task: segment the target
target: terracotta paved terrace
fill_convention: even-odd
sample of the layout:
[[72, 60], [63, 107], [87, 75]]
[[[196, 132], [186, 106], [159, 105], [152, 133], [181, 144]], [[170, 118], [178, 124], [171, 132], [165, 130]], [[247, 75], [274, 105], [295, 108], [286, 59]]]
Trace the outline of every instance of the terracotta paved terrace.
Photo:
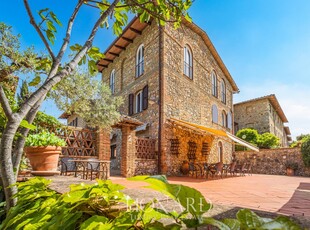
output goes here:
[[[251, 175], [253, 176], [233, 177], [213, 180], [197, 179], [189, 177], [168, 177], [170, 183], [176, 183], [196, 188], [211, 202], [215, 204], [246, 208], [288, 215], [303, 216], [310, 217], [310, 178], [304, 177], [294, 177], [270, 175]], [[134, 182], [128, 181], [124, 178], [112, 177], [112, 181], [133, 189], [140, 188], [145, 184], [142, 182]]]

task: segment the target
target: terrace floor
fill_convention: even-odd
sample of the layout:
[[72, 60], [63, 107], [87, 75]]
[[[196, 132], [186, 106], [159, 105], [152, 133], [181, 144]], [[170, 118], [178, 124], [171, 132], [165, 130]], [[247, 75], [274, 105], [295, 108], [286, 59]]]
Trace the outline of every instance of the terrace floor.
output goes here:
[[[219, 205], [246, 208], [274, 213], [279, 213], [287, 215], [301, 216], [310, 217], [310, 178], [306, 177], [294, 177], [271, 175], [257, 175], [253, 174], [252, 176], [232, 177], [221, 179], [212, 180], [198, 179], [187, 177], [169, 177], [168, 179], [170, 183], [181, 184], [195, 188], [201, 192], [209, 202]], [[138, 191], [142, 194], [146, 193], [144, 189], [140, 189], [146, 184], [143, 182], [133, 182], [121, 177], [111, 177], [110, 179], [114, 182], [125, 186], [129, 190]], [[58, 176], [51, 178], [55, 187], [61, 190], [68, 185], [74, 183], [87, 182], [77, 178], [65, 176]], [[89, 180], [87, 183], [91, 183]]]
[[[310, 217], [310, 178], [304, 177], [294, 177], [271, 175], [254, 175], [250, 176], [232, 177], [221, 179], [213, 180], [197, 179], [189, 177], [169, 177], [168, 179], [170, 183], [181, 184], [195, 188], [198, 190], [212, 203], [226, 206], [231, 206], [247, 208], [275, 213], [281, 213], [287, 215], [297, 215]], [[127, 188], [136, 189], [141, 187], [145, 183], [139, 182], [132, 182], [120, 177], [111, 177], [112, 181], [123, 185]]]

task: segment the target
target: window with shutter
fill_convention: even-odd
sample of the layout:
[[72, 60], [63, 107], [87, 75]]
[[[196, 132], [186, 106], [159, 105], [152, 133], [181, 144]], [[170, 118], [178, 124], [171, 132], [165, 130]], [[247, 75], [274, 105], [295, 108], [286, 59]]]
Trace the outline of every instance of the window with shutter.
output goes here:
[[148, 85], [147, 85], [143, 88], [143, 92], [142, 95], [143, 93], [143, 98], [142, 109], [145, 110], [148, 108]]
[[129, 94], [129, 98], [128, 96], [129, 100], [129, 104], [127, 105], [129, 105], [128, 109], [128, 113], [130, 116], [133, 115], [134, 111], [134, 94]]
[[142, 112], [143, 108], [143, 92], [141, 89], [140, 91], [136, 93], [135, 100], [135, 112], [137, 113]]

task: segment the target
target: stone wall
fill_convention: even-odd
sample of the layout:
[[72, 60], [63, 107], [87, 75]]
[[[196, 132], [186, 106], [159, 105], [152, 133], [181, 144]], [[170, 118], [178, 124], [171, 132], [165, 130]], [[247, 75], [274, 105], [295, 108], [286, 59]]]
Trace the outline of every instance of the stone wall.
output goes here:
[[248, 128], [253, 128], [257, 130], [261, 134], [268, 132], [272, 133], [280, 139], [280, 143], [282, 147], [288, 147], [287, 136], [284, 130], [284, 125], [280, 117], [273, 107], [268, 98], [263, 99], [251, 101], [234, 105], [234, 109], [235, 121], [238, 125], [236, 132], [241, 129]]
[[298, 162], [299, 168], [295, 173], [296, 175], [301, 176], [310, 176], [310, 168], [306, 168], [303, 163], [300, 148], [278, 148], [280, 149], [260, 150], [260, 152], [244, 151], [239, 151], [234, 153], [235, 158], [239, 163], [244, 162], [253, 162], [253, 172], [258, 174], [281, 175], [286, 175], [286, 169], [285, 164], [288, 160], [291, 161]]
[[158, 170], [157, 169], [157, 159], [136, 159], [135, 162], [135, 175], [156, 175]]
[[[165, 139], [167, 143], [166, 157], [167, 175], [180, 175], [181, 173], [180, 169], [184, 161], [192, 161], [196, 163], [202, 163], [206, 162], [211, 163], [216, 163], [220, 161], [219, 153], [218, 148], [218, 143], [221, 141], [223, 145], [223, 163], [230, 163], [232, 159], [232, 144], [220, 138], [187, 128], [182, 126], [176, 125], [172, 123], [167, 123], [166, 128]], [[194, 142], [197, 144], [196, 155], [195, 153], [196, 159], [194, 160], [189, 160], [188, 156], [188, 152], [189, 148], [188, 142]], [[177, 139], [180, 141], [178, 154], [174, 154], [171, 150], [171, 139]], [[202, 150], [202, 145], [204, 142], [209, 144], [210, 150], [207, 155], [203, 155]]]
[[[198, 147], [197, 152], [201, 151], [201, 143], [206, 139], [211, 143], [211, 135], [201, 136], [196, 136], [191, 133], [184, 133], [177, 131], [172, 131], [168, 119], [174, 118], [216, 129], [233, 132], [233, 130], [222, 126], [222, 112], [233, 114], [233, 91], [232, 86], [208, 48], [201, 36], [185, 25], [175, 31], [168, 23], [164, 31], [164, 109], [163, 113], [164, 119], [165, 138], [163, 144], [163, 152], [162, 163], [168, 167], [162, 171], [167, 171], [167, 174], [178, 174], [180, 166], [184, 160], [187, 160], [187, 155], [188, 142], [193, 140], [198, 143]], [[193, 57], [193, 80], [183, 74], [184, 56], [184, 46], [190, 47]], [[232, 151], [232, 145], [225, 140], [216, 138], [213, 142], [210, 158], [213, 162], [218, 162], [218, 142], [221, 140], [226, 150], [226, 155], [231, 157]], [[170, 144], [169, 139], [175, 136], [181, 136], [181, 152], [179, 156], [174, 156], [169, 153]], [[212, 85], [211, 74], [214, 70], [216, 72], [218, 85], [218, 98], [214, 97], [211, 91]], [[220, 98], [220, 82], [224, 80], [226, 87], [226, 103], [223, 103]], [[212, 122], [212, 105], [216, 105], [218, 109], [218, 123]], [[203, 160], [198, 158], [198, 161]]]
[[235, 116], [235, 122], [238, 123], [238, 130], [240, 130], [246, 128], [254, 128], [260, 133], [270, 132], [270, 125], [269, 104], [270, 104], [268, 99], [264, 99], [264, 100], [248, 102], [248, 103], [237, 104], [234, 106]]
[[[109, 86], [110, 75], [113, 69], [115, 70], [115, 95], [123, 98], [124, 102], [120, 109], [121, 114], [128, 115], [128, 95], [132, 93], [135, 94], [142, 90], [144, 86], [148, 85], [149, 96], [148, 99], [148, 109], [133, 115], [132, 117], [149, 124], [148, 128], [144, 131], [138, 132], [137, 136], [141, 137], [158, 138], [158, 115], [159, 85], [158, 77], [159, 73], [158, 71], [159, 61], [159, 46], [158, 37], [159, 33], [158, 28], [155, 22], [154, 22], [144, 30], [141, 35], [134, 39], [133, 43], [127, 46], [125, 51], [120, 53], [119, 57], [115, 58], [113, 62], [109, 64], [108, 68], [105, 68], [102, 73], [102, 81]], [[135, 75], [136, 55], [138, 48], [142, 43], [144, 46], [144, 72], [138, 79]]]

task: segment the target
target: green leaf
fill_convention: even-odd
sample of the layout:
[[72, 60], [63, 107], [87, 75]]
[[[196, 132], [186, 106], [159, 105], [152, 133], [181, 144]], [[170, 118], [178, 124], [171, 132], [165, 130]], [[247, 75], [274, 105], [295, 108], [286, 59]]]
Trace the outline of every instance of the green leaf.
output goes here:
[[211, 209], [211, 205], [207, 202], [202, 194], [197, 190], [193, 188], [182, 185], [174, 184], [169, 184], [164, 178], [166, 177], [152, 176], [136, 176], [127, 180], [136, 181], [143, 181], [151, 185], [146, 188], [151, 188], [169, 196], [173, 199], [180, 203], [183, 207], [197, 219], [199, 220], [203, 213], [207, 212]]
[[240, 230], [240, 222], [238, 220], [234, 219], [225, 219], [221, 221], [226, 225], [232, 230]]
[[22, 120], [20, 124], [21, 127], [26, 128], [31, 130], [35, 130], [36, 128], [37, 127], [33, 125], [28, 123], [28, 121], [24, 120]]
[[50, 14], [53, 20], [60, 26], [62, 26], [62, 23], [61, 22], [57, 17], [51, 10], [50, 13]]
[[244, 228], [259, 228], [263, 223], [262, 219], [256, 214], [252, 211], [247, 209], [241, 209], [243, 210], [239, 210], [237, 214], [237, 218], [241, 224], [241, 227]]
[[[279, 216], [273, 221], [266, 223], [263, 226], [262, 224], [262, 229], [268, 229], [268, 227], [277, 226], [281, 226], [277, 229], [290, 230], [300, 230], [302, 229], [299, 225], [295, 223], [290, 219], [287, 217], [283, 216]], [[271, 229], [270, 227], [269, 229]]]
[[56, 32], [56, 30], [55, 26], [54, 26], [52, 21], [48, 20], [46, 22], [47, 28], [51, 31]]
[[103, 216], [101, 216], [95, 215], [83, 222], [80, 227], [80, 230], [106, 230], [111, 229], [112, 225], [112, 224], [107, 222], [109, 222], [109, 219]]
[[39, 76], [37, 76], [27, 85], [32, 86], [37, 86], [41, 81], [41, 77]]
[[220, 221], [216, 220], [212, 218], [204, 218], [203, 221], [204, 224], [206, 224], [214, 226], [220, 229], [221, 230], [231, 230], [229, 226], [228, 226], [224, 223]]
[[48, 39], [51, 43], [53, 46], [54, 44], [55, 39], [55, 35], [54, 32], [51, 30], [47, 29], [45, 32], [46, 32], [46, 35]]

